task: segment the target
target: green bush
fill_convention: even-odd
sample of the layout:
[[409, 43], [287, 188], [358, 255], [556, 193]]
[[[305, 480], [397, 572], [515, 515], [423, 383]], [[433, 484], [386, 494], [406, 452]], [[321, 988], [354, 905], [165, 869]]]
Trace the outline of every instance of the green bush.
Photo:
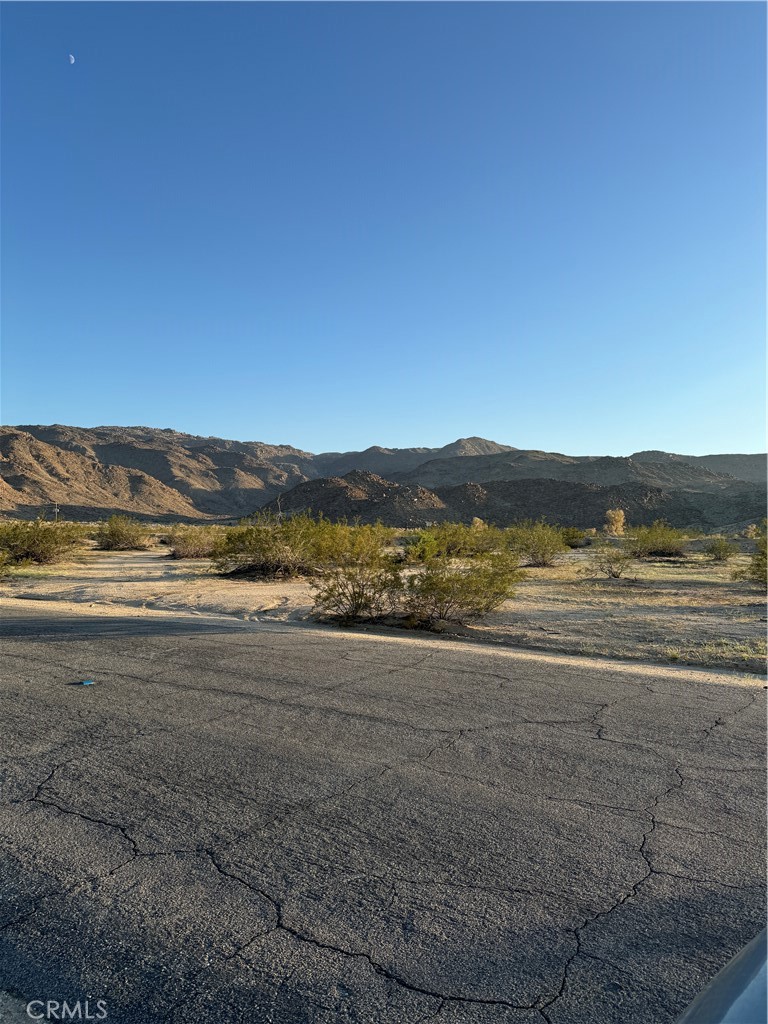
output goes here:
[[672, 557], [678, 557], [683, 555], [685, 550], [686, 538], [682, 531], [673, 528], [661, 520], [657, 520], [651, 526], [639, 527], [634, 530], [634, 535], [627, 544], [627, 549], [635, 558]]
[[524, 577], [513, 554], [507, 553], [496, 553], [479, 558], [468, 565], [459, 565], [444, 556], [432, 559], [425, 566], [423, 571], [409, 579], [404, 589], [403, 604], [405, 609], [417, 622], [432, 625], [438, 620], [463, 621], [480, 616], [498, 607], [506, 600], [514, 596], [514, 586]]
[[734, 574], [734, 578], [747, 580], [758, 584], [764, 587], [767, 581], [768, 573], [768, 545], [767, 522], [765, 518], [760, 525], [756, 527], [756, 535], [755, 540], [756, 548], [752, 555], [748, 566]]
[[310, 574], [316, 567], [320, 539], [324, 531], [333, 529], [333, 525], [323, 520], [315, 520], [308, 514], [297, 515], [288, 519], [280, 519], [268, 514], [261, 514], [238, 526], [228, 528], [215, 543], [212, 553], [215, 567], [221, 573], [257, 576], [268, 578], [290, 577]]
[[86, 530], [78, 524], [65, 522], [52, 522], [40, 518], [33, 521], [12, 520], [0, 523], [0, 553], [3, 564], [7, 567], [29, 561], [41, 564], [49, 564], [59, 561], [74, 548], [83, 542]]
[[[417, 549], [418, 559], [424, 559], [422, 568], [405, 581], [396, 557], [388, 548], [392, 532], [381, 526], [353, 526], [334, 524], [323, 540], [323, 564], [314, 571], [311, 585], [315, 591], [315, 611], [343, 622], [379, 617], [396, 612], [406, 612], [416, 623], [430, 625], [441, 619], [460, 621], [486, 613], [513, 595], [514, 584], [522, 578], [517, 557], [509, 551], [483, 552], [468, 534], [495, 535], [494, 543], [500, 544], [502, 533], [491, 528], [466, 527], [451, 523], [419, 532], [407, 547]], [[470, 562], [459, 563], [452, 553], [458, 550]], [[417, 562], [412, 551], [408, 558]]]
[[406, 563], [419, 564], [439, 556], [442, 552], [440, 542], [432, 527], [409, 535], [404, 538], [404, 554]]
[[704, 548], [704, 552], [711, 557], [714, 562], [726, 562], [738, 553], [738, 549], [724, 537], [720, 536], [716, 536], [711, 538]]
[[586, 531], [575, 527], [561, 527], [560, 531], [563, 541], [567, 547], [572, 549], [581, 548], [587, 546], [591, 543]]
[[377, 618], [396, 608], [403, 588], [403, 579], [394, 557], [386, 548], [392, 537], [392, 531], [380, 525], [350, 526], [343, 524], [335, 524], [323, 539], [323, 557], [325, 564], [314, 571], [311, 585], [315, 592], [315, 612], [330, 616], [344, 623], [366, 618]]
[[490, 527], [478, 520], [476, 524], [469, 526], [459, 523], [445, 523], [422, 530], [407, 538], [406, 551], [407, 562], [422, 564], [439, 557], [473, 558], [504, 547], [504, 533], [496, 527]]
[[167, 535], [165, 542], [170, 548], [169, 557], [176, 559], [195, 558], [210, 558], [216, 549], [223, 534], [224, 528], [219, 526], [197, 525], [180, 525], [172, 528]]
[[[314, 519], [309, 511], [286, 518], [261, 513], [223, 531], [214, 544], [212, 554], [214, 566], [221, 573], [270, 578], [282, 577], [311, 576], [324, 568], [344, 563], [354, 539], [359, 531], [373, 531], [382, 549], [393, 545], [397, 539], [397, 530], [378, 524], [371, 526], [350, 525], [345, 521], [331, 522], [320, 516]], [[394, 550], [387, 556], [394, 562]]]
[[561, 530], [542, 521], [537, 522], [523, 522], [507, 528], [504, 532], [508, 550], [523, 559], [525, 564], [532, 567], [551, 567], [567, 549]]
[[149, 548], [151, 541], [151, 531], [142, 523], [126, 515], [113, 515], [105, 522], [100, 524], [95, 535], [97, 547], [102, 550], [143, 550]]
[[587, 572], [591, 575], [601, 574], [614, 579], [620, 579], [635, 565], [636, 559], [629, 551], [622, 547], [609, 544], [604, 544], [597, 547], [591, 557]]

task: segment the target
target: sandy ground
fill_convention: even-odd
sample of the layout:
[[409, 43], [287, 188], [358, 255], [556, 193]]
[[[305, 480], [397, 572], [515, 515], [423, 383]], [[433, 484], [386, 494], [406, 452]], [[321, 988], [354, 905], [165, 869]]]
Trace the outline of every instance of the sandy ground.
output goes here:
[[[475, 638], [545, 650], [725, 668], [764, 674], [766, 651], [766, 601], [758, 586], [731, 580], [736, 563], [718, 567], [703, 556], [690, 556], [682, 562], [655, 562], [639, 565], [636, 579], [589, 579], [585, 574], [588, 556], [580, 552], [572, 554], [563, 565], [550, 569], [529, 570], [529, 579], [520, 585], [517, 597], [481, 622], [461, 631]], [[746, 557], [737, 560], [740, 566], [747, 563]]]
[[[635, 580], [590, 579], [585, 573], [589, 554], [577, 550], [554, 568], [527, 570], [528, 578], [518, 586], [517, 596], [481, 622], [466, 626], [447, 625], [445, 635], [466, 640], [592, 656], [604, 656], [715, 667], [762, 674], [765, 670], [766, 607], [759, 587], [731, 580], [735, 562], [721, 567], [696, 554], [680, 562], [643, 563]], [[7, 601], [54, 601], [64, 611], [119, 613], [128, 606], [145, 615], [165, 612], [233, 616], [243, 620], [312, 622], [313, 597], [308, 582], [231, 580], [212, 574], [206, 560], [171, 560], [165, 548], [142, 552], [88, 552], [66, 565], [26, 570], [0, 582], [0, 607]]]
[[62, 602], [62, 611], [83, 611], [83, 605], [92, 610], [123, 612], [126, 606], [142, 611], [165, 611], [235, 616], [241, 619], [257, 621], [263, 618], [273, 618], [283, 621], [309, 618], [313, 602], [310, 589], [307, 582], [260, 582], [228, 579], [210, 572], [208, 560], [175, 560], [168, 557], [166, 548], [140, 552], [92, 552], [85, 554], [75, 562], [21, 574], [0, 583], [0, 595], [5, 598]]

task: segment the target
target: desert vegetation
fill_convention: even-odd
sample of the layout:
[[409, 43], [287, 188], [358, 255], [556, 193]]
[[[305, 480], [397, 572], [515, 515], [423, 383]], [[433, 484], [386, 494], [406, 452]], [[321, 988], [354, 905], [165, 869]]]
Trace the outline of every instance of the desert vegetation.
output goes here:
[[[223, 532], [213, 548], [213, 564], [219, 572], [234, 576], [270, 579], [304, 577], [310, 579], [316, 615], [345, 623], [368, 619], [394, 618], [399, 622], [432, 626], [440, 620], [466, 621], [499, 606], [513, 594], [513, 586], [520, 578], [519, 557], [506, 532], [477, 521], [469, 526], [451, 523], [402, 534], [381, 524], [363, 525], [315, 519], [308, 513], [284, 519], [264, 515]], [[535, 551], [539, 524], [529, 527], [535, 538], [530, 550]], [[556, 530], [551, 529], [557, 540], [557, 551], [565, 547]]]
[[569, 548], [576, 549], [588, 546], [592, 543], [592, 536], [597, 532], [594, 530], [590, 531], [573, 527], [561, 527], [560, 531], [563, 542]]
[[84, 542], [86, 530], [77, 523], [48, 521], [40, 518], [32, 521], [12, 520], [0, 523], [0, 569], [8, 570], [12, 567], [32, 563], [47, 565], [59, 562]]
[[117, 551], [144, 550], [150, 547], [152, 540], [152, 532], [147, 526], [135, 519], [125, 515], [114, 515], [99, 525], [95, 532], [96, 545], [99, 549]]
[[[213, 563], [218, 572], [231, 575], [269, 579], [314, 576], [323, 567], [332, 565], [342, 558], [351, 538], [364, 528], [340, 522], [334, 523], [322, 517], [313, 518], [309, 512], [284, 518], [264, 513], [253, 517], [223, 531], [213, 549]], [[396, 531], [381, 526], [377, 531], [376, 536], [381, 546], [391, 541]]]
[[[232, 526], [142, 524], [123, 517], [93, 525], [5, 520], [0, 525], [0, 554], [6, 596], [63, 599], [71, 576], [71, 601], [172, 611], [197, 610], [254, 619], [316, 619], [343, 624], [376, 622], [393, 628], [425, 628], [476, 639], [570, 653], [638, 658], [760, 672], [764, 656], [764, 607], [759, 590], [766, 588], [766, 524], [719, 534], [677, 530], [662, 522], [642, 527], [624, 521], [624, 536], [610, 536], [603, 528], [587, 530], [528, 521], [505, 528], [479, 521], [400, 529], [325, 519], [303, 513], [290, 517], [259, 514]], [[134, 544], [137, 555], [150, 545], [151, 557], [131, 557]]]
[[339, 524], [323, 545], [323, 562], [315, 567], [311, 576], [316, 612], [346, 623], [365, 618], [378, 618], [397, 610], [403, 586], [403, 575], [396, 556], [389, 547], [392, 532], [379, 525], [353, 526]]
[[585, 575], [594, 577], [602, 575], [612, 579], [620, 579], [629, 575], [631, 570], [636, 569], [637, 559], [629, 550], [622, 546], [609, 543], [601, 543], [595, 547], [588, 564], [585, 568]]
[[215, 526], [179, 525], [173, 527], [163, 539], [169, 548], [169, 557], [176, 559], [203, 559], [213, 557], [222, 543], [224, 535], [224, 527]]
[[764, 518], [762, 523], [754, 526], [754, 529], [750, 531], [749, 538], [755, 541], [755, 549], [752, 554], [748, 565], [734, 573], [734, 578], [738, 580], [744, 580], [755, 583], [764, 588], [768, 578], [768, 521]]
[[520, 557], [524, 564], [531, 567], [545, 568], [554, 566], [567, 550], [568, 546], [561, 529], [541, 521], [537, 522], [527, 521], [506, 529], [504, 533], [507, 549]]
[[495, 527], [488, 526], [478, 519], [470, 526], [459, 523], [444, 523], [408, 534], [403, 538], [407, 562], [422, 564], [436, 558], [472, 558], [505, 548], [507, 542], [505, 532]]
[[688, 538], [684, 532], [670, 526], [662, 520], [658, 520], [649, 526], [635, 527], [628, 540], [626, 548], [635, 558], [646, 559], [664, 557], [680, 557], [684, 554]]
[[625, 511], [620, 508], [615, 508], [606, 510], [604, 532], [610, 536], [619, 537], [624, 535], [626, 523], [625, 520]]
[[718, 535], [709, 539], [705, 545], [704, 550], [707, 555], [715, 562], [726, 562], [733, 558], [738, 552], [738, 548], [725, 537]]
[[436, 628], [442, 622], [463, 622], [486, 615], [514, 596], [514, 586], [524, 578], [517, 559], [511, 553], [497, 551], [476, 559], [472, 563], [457, 565], [446, 557], [437, 557], [426, 562], [423, 571], [410, 577], [400, 588], [400, 604], [415, 624]]

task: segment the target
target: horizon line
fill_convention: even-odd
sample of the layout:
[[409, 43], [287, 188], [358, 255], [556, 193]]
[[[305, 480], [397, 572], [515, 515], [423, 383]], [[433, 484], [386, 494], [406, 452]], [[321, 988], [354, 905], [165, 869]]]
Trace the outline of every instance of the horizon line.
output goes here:
[[725, 455], [768, 456], [767, 451], [717, 451], [698, 454], [690, 452], [685, 453], [656, 448], [639, 448], [627, 455], [571, 455], [561, 450], [538, 448], [522, 448], [475, 434], [458, 437], [439, 446], [417, 444], [404, 447], [390, 446], [378, 443], [369, 445], [365, 448], [341, 450], [313, 451], [290, 443], [228, 437], [218, 434], [196, 434], [170, 427], [158, 427], [145, 424], [103, 424], [84, 426], [56, 422], [52, 423], [0, 424], [0, 429], [10, 429], [25, 432], [24, 427], [34, 427], [40, 429], [64, 428], [79, 430], [145, 430], [205, 440], [233, 441], [242, 444], [260, 444], [272, 447], [292, 448], [296, 451], [315, 457], [323, 455], [361, 453], [376, 448], [391, 452], [424, 450], [436, 452], [462, 441], [481, 441], [502, 446], [517, 452], [539, 452], [575, 458], [630, 458], [634, 455], [650, 452], [696, 458]]

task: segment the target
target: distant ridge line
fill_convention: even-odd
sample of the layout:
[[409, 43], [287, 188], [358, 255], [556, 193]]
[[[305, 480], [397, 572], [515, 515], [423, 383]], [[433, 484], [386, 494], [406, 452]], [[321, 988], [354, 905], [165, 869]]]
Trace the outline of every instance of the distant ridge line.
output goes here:
[[270, 505], [280, 495], [283, 509], [304, 500], [309, 485], [318, 484], [317, 492], [338, 511], [316, 505], [315, 512], [367, 516], [375, 506], [397, 526], [429, 514], [504, 519], [517, 515], [550, 518], [568, 516], [572, 522], [597, 515], [596, 501], [625, 502], [631, 516], [663, 516], [707, 528], [760, 516], [764, 507], [766, 456], [757, 454], [721, 454], [689, 456], [655, 450], [638, 451], [629, 456], [575, 456], [505, 445], [477, 436], [463, 437], [441, 447], [386, 448], [375, 444], [362, 451], [313, 453], [288, 445], [200, 436], [167, 428], [108, 426], [86, 428], [56, 424], [0, 427], [0, 515], [32, 517], [56, 503], [67, 517], [93, 519], [119, 511], [147, 518], [194, 521], [236, 519]]

